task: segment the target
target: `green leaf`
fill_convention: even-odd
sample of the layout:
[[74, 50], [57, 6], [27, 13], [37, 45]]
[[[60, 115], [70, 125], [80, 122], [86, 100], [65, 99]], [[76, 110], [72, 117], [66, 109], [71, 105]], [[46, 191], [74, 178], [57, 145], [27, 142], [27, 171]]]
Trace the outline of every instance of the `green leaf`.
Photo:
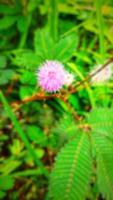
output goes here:
[[46, 29], [40, 29], [40, 30], [38, 29], [35, 33], [34, 42], [34, 46], [37, 54], [38, 54], [45, 60], [47, 59], [51, 59], [53, 57], [54, 43], [52, 39], [49, 35]]
[[8, 79], [4, 76], [3, 71], [0, 70], [0, 76], [1, 74], [0, 79], [0, 85], [4, 85], [8, 83]]
[[39, 4], [39, 0], [30, 0], [28, 3], [28, 12], [32, 12], [37, 8]]
[[78, 127], [76, 126], [72, 116], [68, 114], [66, 114], [56, 123], [55, 127], [53, 127], [51, 131], [53, 135], [56, 142], [56, 147], [59, 148], [60, 148], [66, 143], [70, 140], [71, 140], [76, 137], [76, 135], [78, 132]]
[[100, 192], [106, 200], [113, 200], [113, 143], [109, 140], [108, 140], [103, 136], [97, 133], [93, 133], [94, 146], [96, 150], [96, 154], [97, 168], [97, 175], [98, 187]]
[[95, 19], [90, 18], [86, 20], [85, 20], [83, 24], [83, 27], [87, 30], [89, 31], [97, 34], [98, 32], [97, 28], [95, 26], [95, 21], [96, 23]]
[[88, 117], [88, 121], [91, 127], [92, 133], [93, 149], [96, 154], [97, 174], [97, 179], [99, 191], [103, 196], [106, 200], [113, 200], [113, 109], [111, 108], [94, 108], [96, 109], [92, 110]]
[[14, 143], [10, 145], [9, 148], [12, 154], [18, 156], [19, 156], [24, 146], [23, 143], [21, 143], [19, 139], [14, 139], [13, 142]]
[[37, 68], [40, 63], [41, 61], [42, 63], [42, 59], [38, 56], [40, 55], [35, 54], [33, 51], [27, 50], [17, 50], [13, 52], [14, 57], [12, 57], [12, 60], [15, 65], [25, 68], [24, 67], [27, 69], [32, 69], [30, 70], [34, 69], [33, 70]]
[[20, 81], [22, 82], [20, 83], [31, 85], [35, 85], [36, 83], [36, 74], [31, 72], [32, 71], [26, 71], [25, 73], [25, 70], [21, 77]]
[[55, 45], [54, 49], [55, 47], [54, 54], [54, 58], [65, 62], [66, 61], [67, 61], [73, 56], [73, 52], [74, 52], [77, 46], [78, 42], [77, 38], [75, 34], [73, 34], [71, 35], [63, 38]]
[[69, 100], [70, 104], [72, 105], [74, 109], [79, 110], [80, 110], [80, 103], [78, 97], [75, 95], [70, 95]]
[[12, 4], [8, 5], [10, 4], [6, 5], [2, 4], [0, 6], [0, 13], [7, 14], [7, 15], [11, 15], [18, 14], [20, 11], [21, 13], [21, 5], [20, 7], [18, 3], [16, 4], [17, 3], [14, 4], [10, 5]]
[[21, 86], [20, 89], [19, 94], [21, 99], [24, 99], [29, 97], [33, 95], [34, 89], [33, 91], [33, 87], [25, 86]]
[[17, 160], [12, 160], [12, 158], [10, 159], [8, 159], [4, 161], [5, 162], [1, 164], [0, 167], [0, 172], [5, 175], [7, 175], [12, 172], [16, 169], [21, 165], [21, 162]]
[[3, 199], [5, 197], [6, 193], [2, 191], [0, 191], [0, 199]]
[[3, 71], [4, 73], [5, 78], [8, 80], [12, 79], [13, 75], [14, 75], [14, 71], [11, 69], [7, 69]]
[[30, 140], [38, 144], [44, 144], [47, 140], [44, 134], [39, 127], [32, 125], [31, 125], [27, 127], [27, 134]]
[[8, 190], [12, 188], [14, 184], [14, 179], [10, 176], [0, 176], [0, 190], [4, 190], [2, 191], [7, 190]]
[[80, 133], [82, 134], [78, 134], [76, 138], [64, 147], [59, 154], [56, 159], [56, 162], [53, 171], [51, 175], [50, 186], [50, 196], [52, 196], [54, 200], [84, 200], [87, 194], [88, 187], [90, 180], [92, 161], [91, 163], [90, 146], [90, 142], [88, 138], [88, 135], [84, 133]]
[[4, 69], [6, 70], [1, 70], [0, 73], [1, 73], [0, 76], [1, 74], [0, 79], [0, 85], [2, 85], [7, 84], [9, 80], [11, 80], [14, 74], [14, 71], [10, 69]]
[[2, 55], [0, 55], [0, 68], [5, 68], [7, 63], [6, 57]]
[[19, 16], [17, 23], [17, 26], [20, 32], [26, 32], [28, 27], [28, 18], [25, 16]]
[[99, 107], [101, 108], [96, 108], [92, 110], [90, 114], [88, 116], [88, 121], [91, 126], [92, 130], [92, 131], [96, 133], [104, 136], [108, 138], [109, 136], [112, 140], [113, 142], [113, 109], [111, 108], [103, 108]]
[[[43, 149], [39, 148], [35, 149], [34, 150], [36, 154], [38, 159], [40, 159], [44, 156], [44, 152], [45, 153]], [[33, 165], [33, 157], [32, 159], [31, 155], [28, 154], [25, 158], [26, 163]], [[40, 169], [41, 169], [41, 168], [40, 167]]]
[[0, 20], [0, 30], [7, 29], [10, 27], [16, 22], [17, 18], [18, 17], [12, 16], [6, 16], [1, 19]]

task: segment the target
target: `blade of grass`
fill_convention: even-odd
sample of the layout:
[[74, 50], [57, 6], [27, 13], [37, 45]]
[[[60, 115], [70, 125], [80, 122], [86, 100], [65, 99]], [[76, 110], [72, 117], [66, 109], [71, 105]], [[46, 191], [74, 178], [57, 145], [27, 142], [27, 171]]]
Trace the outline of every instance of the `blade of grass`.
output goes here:
[[22, 177], [31, 176], [43, 175], [43, 171], [40, 169], [28, 169], [30, 170], [26, 170], [12, 173], [11, 176], [13, 177], [17, 177], [24, 176]]
[[95, 0], [95, 4], [96, 10], [97, 20], [99, 31], [99, 42], [100, 50], [101, 58], [101, 62], [104, 62], [105, 52], [105, 47], [104, 32], [104, 23], [102, 13], [102, 9], [101, 11], [102, 5], [102, 0]]
[[45, 5], [48, 6], [48, 25], [50, 34], [54, 41], [56, 41], [58, 36], [58, 0], [49, 0], [51, 1], [45, 0]]
[[22, 129], [21, 128], [21, 127], [16, 117], [12, 111], [12, 110], [7, 101], [3, 93], [2, 92], [1, 90], [0, 93], [0, 98], [4, 106], [6, 111], [7, 111], [7, 114], [11, 120], [13, 124], [15, 129], [24, 143], [29, 153], [32, 157], [36, 165], [41, 168], [45, 171], [45, 169], [42, 163], [37, 156], [36, 152], [34, 150], [29, 142], [29, 141], [26, 136]]
[[23, 48], [26, 42], [28, 34], [29, 28], [31, 22], [32, 16], [33, 15], [29, 14], [26, 20], [27, 22], [27, 27], [25, 32], [21, 33], [20, 41], [19, 46], [20, 49]]
[[70, 29], [66, 31], [66, 32], [61, 35], [61, 39], [62, 38], [74, 32], [78, 31], [78, 29], [82, 27], [84, 23], [83, 21], [82, 23], [81, 23], [78, 25], [77, 25]]

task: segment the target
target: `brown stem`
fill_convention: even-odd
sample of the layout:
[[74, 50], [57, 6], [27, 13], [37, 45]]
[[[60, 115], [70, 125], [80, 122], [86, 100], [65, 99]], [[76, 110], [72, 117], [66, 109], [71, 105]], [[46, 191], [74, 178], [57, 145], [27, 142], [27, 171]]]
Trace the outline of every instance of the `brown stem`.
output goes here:
[[[69, 87], [67, 91], [62, 90], [61, 93], [50, 94], [48, 95], [45, 93], [39, 92], [39, 93], [32, 96], [24, 99], [25, 100], [19, 101], [18, 101], [11, 103], [12, 107], [18, 106], [25, 103], [38, 100], [47, 100], [55, 98], [58, 98], [62, 100], [63, 101], [69, 97], [69, 95], [73, 94], [73, 93], [77, 92], [77, 90], [82, 84], [85, 88], [84, 83], [89, 82], [91, 78], [101, 71], [106, 67], [112, 62], [113, 62], [113, 58], [110, 58], [104, 65], [93, 73], [88, 76], [83, 80], [79, 82], [73, 87], [71, 87], [71, 90]], [[67, 102], [66, 100], [65, 104]]]

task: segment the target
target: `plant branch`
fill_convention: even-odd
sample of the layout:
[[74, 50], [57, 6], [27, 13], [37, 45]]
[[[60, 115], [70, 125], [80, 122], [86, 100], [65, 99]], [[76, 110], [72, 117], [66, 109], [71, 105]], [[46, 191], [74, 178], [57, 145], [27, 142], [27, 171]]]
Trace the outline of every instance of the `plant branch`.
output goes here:
[[74, 86], [73, 87], [69, 87], [68, 90], [61, 90], [61, 92], [59, 93], [51, 94], [47, 94], [43, 92], [40, 92], [32, 96], [19, 101], [13, 102], [12, 101], [11, 106], [16, 108], [16, 107], [25, 103], [40, 100], [38, 101], [45, 100], [43, 101], [47, 100], [57, 98], [62, 100], [63, 101], [67, 99], [68, 99], [69, 95], [73, 94], [77, 92], [79, 87], [82, 86], [83, 86], [83, 89], [88, 81], [89, 83], [92, 77], [93, 77], [105, 68], [112, 62], [113, 62], [113, 58], [111, 58], [103, 65], [102, 66], [102, 67], [98, 69], [93, 73], [88, 76], [83, 80], [79, 82]]

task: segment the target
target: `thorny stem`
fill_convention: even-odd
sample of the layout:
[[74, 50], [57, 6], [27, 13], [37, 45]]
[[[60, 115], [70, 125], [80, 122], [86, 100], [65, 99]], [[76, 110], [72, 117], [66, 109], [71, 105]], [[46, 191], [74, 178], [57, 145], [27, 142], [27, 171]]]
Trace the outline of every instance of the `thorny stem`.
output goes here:
[[[81, 86], [83, 86], [83, 88], [85, 87], [85, 83], [91, 82], [90, 81], [90, 79], [105, 68], [112, 62], [113, 62], [113, 58], [110, 58], [102, 67], [98, 69], [93, 73], [88, 76], [83, 80], [79, 82], [74, 86], [70, 88], [69, 87], [67, 91], [62, 90], [61, 93], [50, 94], [48, 95], [44, 93], [40, 92], [30, 97], [23, 99], [25, 100], [19, 101], [18, 101], [11, 103], [12, 107], [16, 108], [16, 109], [20, 108], [18, 107], [25, 103], [34, 101], [39, 100], [39, 101], [43, 100], [47, 100], [57, 98], [61, 100], [66, 103], [67, 106], [67, 103], [69, 108], [71, 105], [70, 106], [68, 102], [67, 102], [69, 95], [73, 94], [79, 90], [77, 89]], [[75, 118], [78, 119], [79, 117], [76, 112], [76, 116]], [[74, 116], [75, 114], [75, 113], [73, 114]]]
[[93, 77], [105, 68], [112, 62], [113, 62], [113, 58], [111, 58], [103, 65], [102, 66], [102, 67], [98, 69], [93, 73], [88, 76], [82, 81], [77, 84], [76, 84], [75, 88], [79, 88], [78, 87], [86, 82], [89, 82], [92, 77]]
[[24, 103], [33, 101], [38, 100], [48, 100], [53, 98], [57, 98], [61, 99], [68, 95], [72, 94], [76, 92], [78, 87], [82, 85], [84, 85], [84, 83], [89, 82], [91, 78], [101, 71], [109, 65], [107, 64], [111, 64], [109, 63], [113, 62], [113, 58], [112, 58], [108, 60], [102, 67], [98, 69], [93, 73], [88, 76], [83, 80], [77, 83], [72, 89], [68, 89], [68, 91], [66, 91], [66, 92], [62, 90], [60, 94], [58, 93], [46, 95], [45, 93], [43, 94], [44, 93], [39, 93], [32, 96], [28, 98], [23, 99], [25, 100], [19, 101], [12, 103], [12, 105], [17, 104], [22, 104]]

